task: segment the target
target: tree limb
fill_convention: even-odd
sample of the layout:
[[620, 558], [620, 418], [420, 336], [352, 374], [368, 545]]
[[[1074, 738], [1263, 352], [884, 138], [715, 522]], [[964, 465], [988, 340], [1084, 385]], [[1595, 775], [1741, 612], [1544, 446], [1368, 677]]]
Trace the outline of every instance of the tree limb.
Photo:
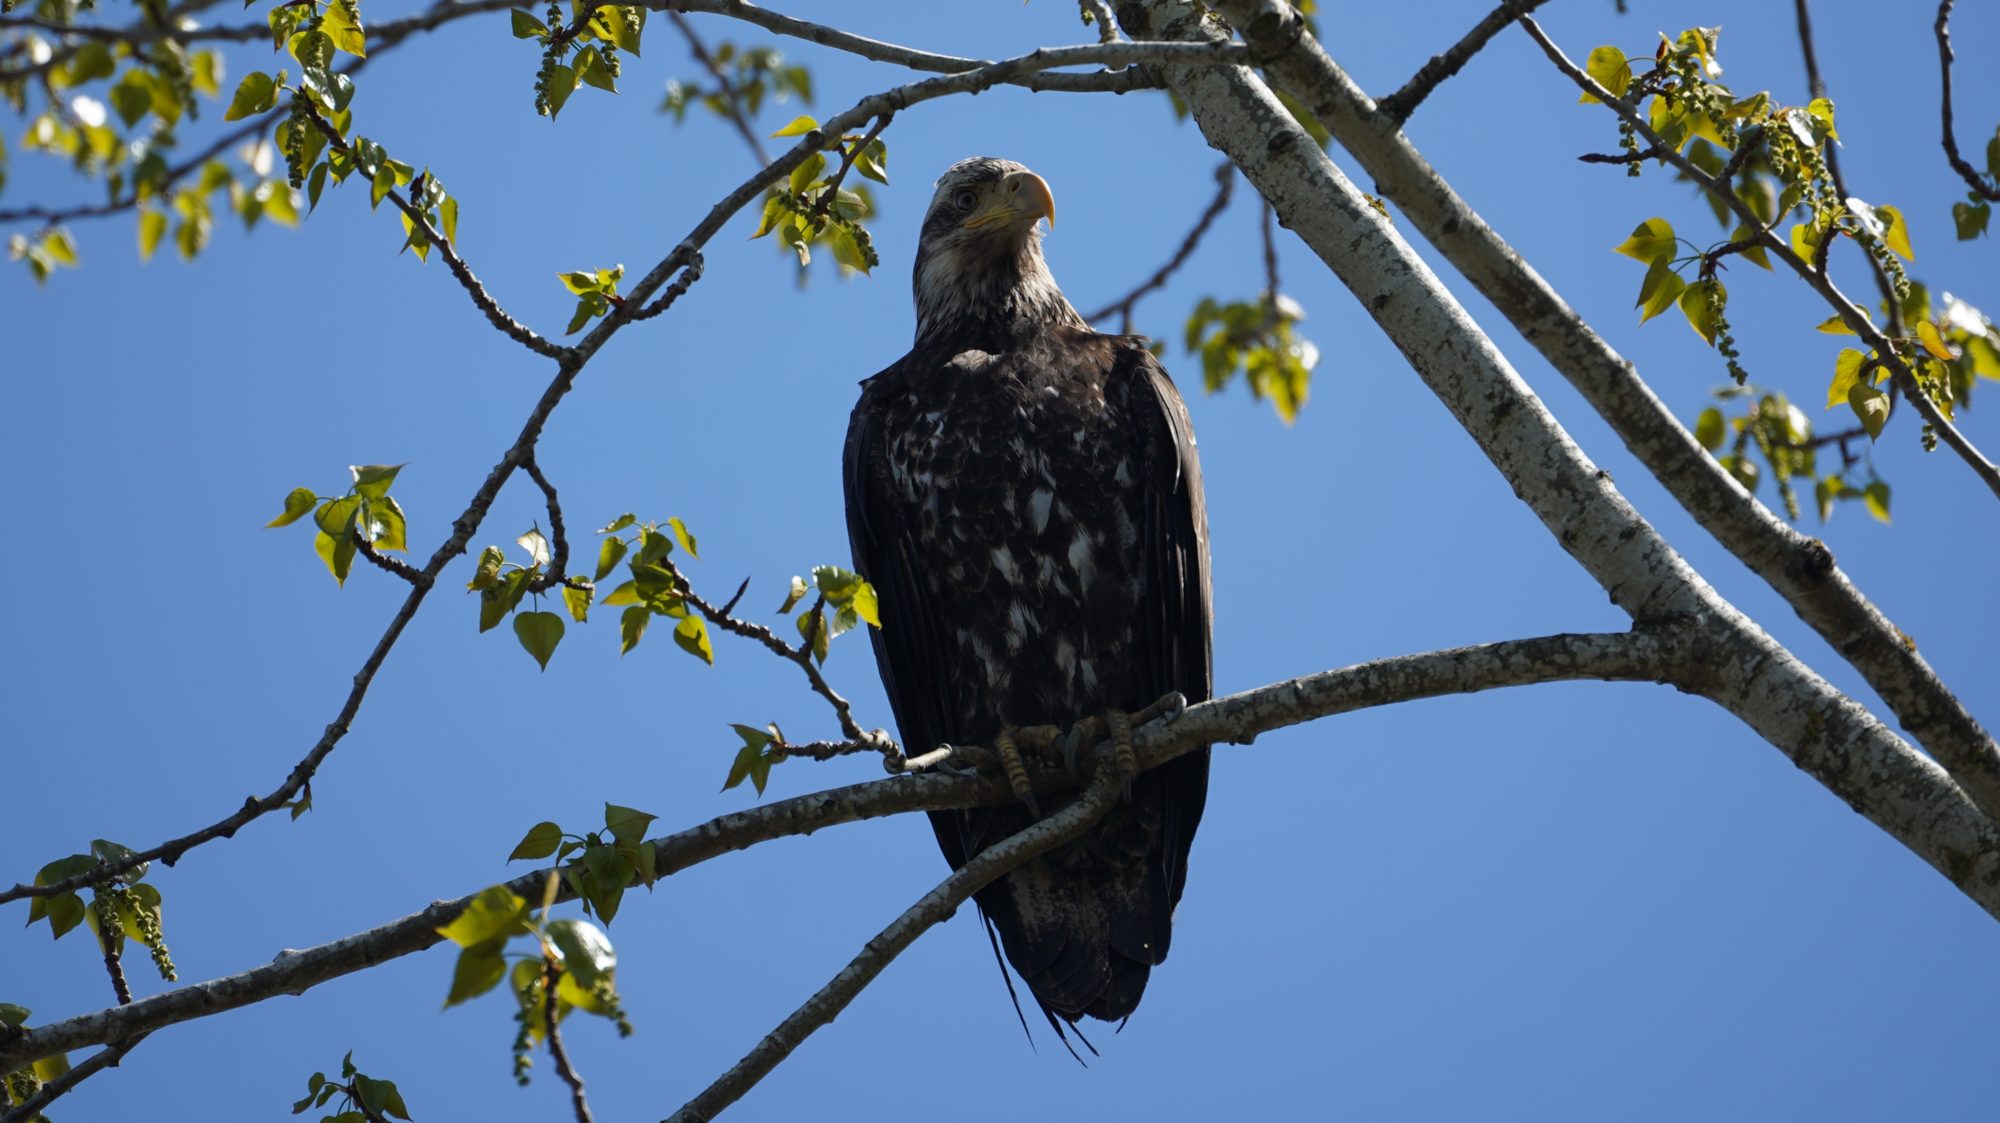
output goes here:
[[[1346, 712], [1418, 699], [1554, 681], [1665, 681], [1676, 662], [1689, 659], [1686, 632], [1650, 629], [1625, 633], [1548, 636], [1389, 658], [1285, 681], [1190, 706], [1171, 722], [1153, 722], [1132, 731], [1140, 768], [1151, 768], [1215, 741], [1248, 743], [1261, 733]], [[435, 902], [415, 914], [305, 950], [285, 951], [267, 965], [26, 1030], [0, 1042], [0, 1072], [57, 1052], [108, 1042], [292, 993], [428, 948], [442, 940], [436, 930], [452, 921], [474, 898], [470, 896]], [[692, 828], [652, 840], [659, 878], [728, 853], [774, 839], [898, 813], [998, 805], [1015, 799], [1004, 777], [991, 768], [977, 777], [932, 773], [882, 778], [726, 814]], [[539, 899], [549, 879], [547, 869], [512, 878], [505, 886], [524, 898]], [[1036, 773], [1037, 790], [1054, 796], [1070, 785], [1059, 768]], [[572, 898], [566, 879], [557, 899]]]
[[854, 998], [923, 933], [948, 918], [977, 891], [1027, 860], [1078, 838], [1109, 811], [1118, 798], [1119, 784], [1113, 770], [1101, 762], [1091, 783], [1077, 800], [976, 855], [931, 890], [865, 944], [861, 951], [826, 984], [785, 1019], [736, 1064], [673, 1115], [666, 1123], [707, 1123], [767, 1075], [815, 1031], [835, 1018]]
[[1141, 298], [1165, 285], [1168, 280], [1189, 258], [1205, 236], [1212, 223], [1229, 204], [1233, 191], [1235, 176], [1234, 166], [1226, 162], [1216, 168], [1217, 192], [1171, 258], [1149, 277], [1119, 299], [1084, 317], [1087, 321], [1094, 322], [1108, 318], [1115, 313], [1121, 317], [1120, 333], [1131, 334], [1132, 309]]
[[1376, 189], [1396, 204], [1417, 228], [1593, 406], [1633, 454], [1712, 536], [1777, 591], [1830, 646], [1859, 671], [1914, 738], [1938, 757], [1990, 815], [2000, 808], [2000, 749], [1909, 640], [1840, 570], [1825, 545], [1787, 525], [1728, 475], [1639, 377], [1632, 365], [1594, 332], [1440, 175], [1311, 37], [1289, 32], [1290, 8], [1267, 0], [1222, 0], [1220, 7], [1264, 59], [1265, 71], [1309, 107], [1368, 174]]
[[128, 1052], [146, 1038], [146, 1034], [142, 1034], [108, 1045], [57, 1078], [46, 1083], [36, 1094], [0, 1114], [0, 1123], [29, 1123], [39, 1117], [48, 1105], [100, 1071], [117, 1066]]
[[2000, 201], [2000, 184], [1990, 183], [1975, 170], [1960, 152], [1955, 135], [1952, 83], [1954, 52], [1950, 42], [1949, 19], [1956, 0], [1941, 0], [1933, 29], [1939, 46], [1941, 78], [1941, 109], [1942, 145], [1948, 162], [1975, 193], [1990, 201]]
[[1462, 39], [1443, 54], [1434, 56], [1400, 88], [1376, 102], [1378, 110], [1399, 126], [1405, 124], [1416, 109], [1438, 86], [1453, 76], [1496, 35], [1517, 17], [1532, 12], [1547, 0], [1504, 0], [1501, 4], [1486, 16]]

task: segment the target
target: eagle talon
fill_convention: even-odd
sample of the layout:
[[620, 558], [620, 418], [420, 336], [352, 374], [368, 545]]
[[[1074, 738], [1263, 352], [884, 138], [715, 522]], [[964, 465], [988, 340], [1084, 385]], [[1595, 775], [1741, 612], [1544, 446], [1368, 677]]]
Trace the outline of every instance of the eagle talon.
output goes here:
[[1062, 747], [1063, 762], [1071, 782], [1081, 781], [1078, 766], [1079, 754], [1092, 745], [1101, 734], [1101, 719], [1092, 715], [1079, 720], [1071, 727]]
[[1024, 804], [1035, 818], [1039, 819], [1041, 815], [1023, 759], [1017, 744], [1016, 735], [1020, 731], [1013, 727], [1003, 727], [995, 737], [995, 749], [1000, 759], [1011, 789], [1016, 798]]

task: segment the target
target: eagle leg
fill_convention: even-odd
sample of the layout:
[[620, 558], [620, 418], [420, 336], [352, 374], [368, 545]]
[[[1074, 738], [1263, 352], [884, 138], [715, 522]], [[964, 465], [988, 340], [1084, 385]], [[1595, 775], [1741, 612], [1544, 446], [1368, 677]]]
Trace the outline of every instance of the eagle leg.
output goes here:
[[1133, 783], [1138, 773], [1137, 761], [1131, 741], [1132, 715], [1125, 711], [1115, 708], [1105, 711], [1104, 718], [1112, 743], [1113, 763], [1119, 778], [1124, 799], [1129, 805], [1131, 801]]
[[1039, 819], [1041, 815], [1022, 755], [1017, 744], [1017, 728], [1010, 726], [1003, 726], [995, 737], [995, 747], [1013, 793], [1028, 809], [1033, 816]]

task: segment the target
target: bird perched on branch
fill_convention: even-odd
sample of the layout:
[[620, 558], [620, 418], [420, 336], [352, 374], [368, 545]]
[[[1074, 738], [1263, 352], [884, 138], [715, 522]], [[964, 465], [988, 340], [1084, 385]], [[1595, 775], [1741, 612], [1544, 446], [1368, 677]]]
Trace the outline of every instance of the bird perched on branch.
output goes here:
[[936, 838], [953, 869], [1035, 821], [1023, 760], [1108, 738], [1126, 786], [1125, 799], [1078, 841], [1025, 863], [975, 895], [984, 921], [1057, 1033], [1083, 1016], [1121, 1021], [1136, 1009], [1152, 968], [1164, 960], [1207, 787], [1207, 749], [1136, 775], [1129, 736], [1133, 713], [1174, 694], [1202, 701], [1211, 694], [1209, 554], [1201, 479], [1189, 416], [1169, 377], [1139, 337], [1096, 334], [1062, 296], [1042, 256], [1040, 220], [1055, 218], [1048, 184], [1018, 163], [985, 157], [962, 160], [943, 174], [923, 222], [915, 264], [916, 342], [907, 356], [865, 381], [844, 449], [848, 523], [856, 567], [877, 589], [882, 627], [870, 635], [906, 750], [913, 754], [947, 743], [995, 746], [1022, 801], [1005, 807], [931, 813]]

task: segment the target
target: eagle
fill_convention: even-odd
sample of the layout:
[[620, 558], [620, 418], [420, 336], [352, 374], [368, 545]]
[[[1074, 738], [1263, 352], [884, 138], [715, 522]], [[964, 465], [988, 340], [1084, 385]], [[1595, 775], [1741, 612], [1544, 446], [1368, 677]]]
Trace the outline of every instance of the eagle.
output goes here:
[[844, 491], [854, 565], [877, 592], [881, 628], [870, 630], [879, 670], [906, 750], [914, 754], [944, 744], [997, 746], [1022, 801], [999, 807], [931, 812], [935, 838], [953, 869], [1032, 823], [1038, 814], [1018, 754], [1110, 735], [1126, 786], [1123, 799], [1083, 838], [1020, 866], [974, 896], [988, 931], [1060, 1038], [1084, 1016], [1123, 1024], [1138, 1006], [1152, 968], [1165, 960], [1207, 789], [1207, 747], [1135, 776], [1128, 734], [1134, 712], [1211, 697], [1211, 604], [1209, 551], [1201, 476], [1188, 409], [1143, 337], [1097, 334], [1063, 296], [1043, 259], [1040, 220], [1055, 220], [1048, 183], [1019, 163], [982, 156], [954, 163], [939, 180], [921, 228], [914, 269], [915, 344], [903, 358], [863, 382], [844, 448]]

